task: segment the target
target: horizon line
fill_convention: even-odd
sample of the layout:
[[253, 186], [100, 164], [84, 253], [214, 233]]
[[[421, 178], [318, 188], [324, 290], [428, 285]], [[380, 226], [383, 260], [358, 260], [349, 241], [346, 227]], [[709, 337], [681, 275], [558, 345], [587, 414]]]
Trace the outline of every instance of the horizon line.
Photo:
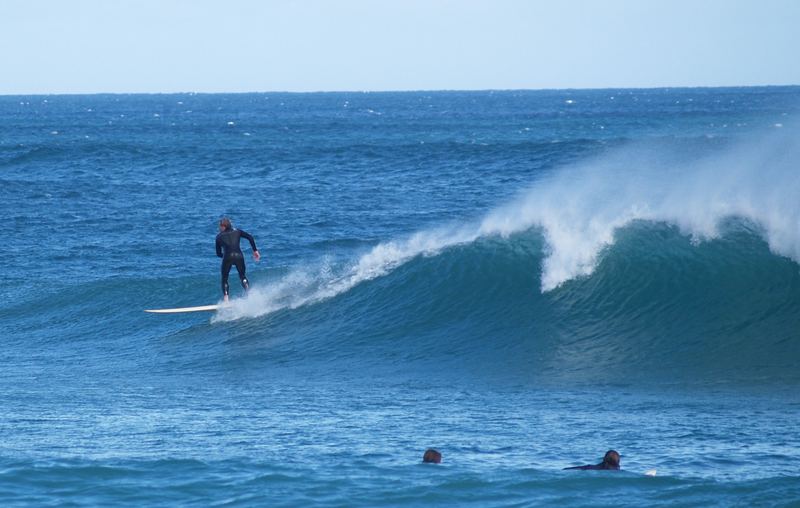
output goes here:
[[442, 93], [465, 92], [535, 92], [558, 91], [591, 91], [614, 90], [653, 90], [682, 89], [723, 89], [746, 88], [791, 88], [800, 87], [800, 84], [769, 84], [747, 85], [694, 85], [660, 86], [616, 87], [604, 87], [528, 88], [466, 88], [462, 89], [454, 88], [430, 89], [423, 88], [419, 89], [352, 90], [305, 90], [301, 91], [283, 90], [215, 91], [163, 91], [145, 92], [141, 91], [85, 92], [48, 92], [26, 93], [0, 93], [0, 97], [69, 96], [114, 95], [200, 95], [271, 94], [325, 94], [412, 93]]

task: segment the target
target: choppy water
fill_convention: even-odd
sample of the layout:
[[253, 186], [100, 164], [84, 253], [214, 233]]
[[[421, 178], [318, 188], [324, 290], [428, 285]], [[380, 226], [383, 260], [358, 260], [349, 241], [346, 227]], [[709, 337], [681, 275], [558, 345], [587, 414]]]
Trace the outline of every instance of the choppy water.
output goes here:
[[[0, 97], [0, 203], [7, 238], [0, 290], [0, 499], [4, 505], [63, 505], [476, 506], [596, 505], [775, 506], [799, 504], [800, 341], [800, 145], [797, 125], [800, 87], [782, 88], [485, 92]], [[245, 247], [253, 290], [244, 298], [233, 275], [234, 303], [216, 314], [148, 315], [144, 308], [200, 305], [219, 301], [219, 262], [213, 253], [217, 219], [224, 214], [255, 236], [264, 257], [257, 265]], [[622, 453], [622, 473], [561, 471], [566, 466], [597, 462], [610, 447]], [[445, 459], [438, 467], [419, 463], [426, 447], [439, 448]]]

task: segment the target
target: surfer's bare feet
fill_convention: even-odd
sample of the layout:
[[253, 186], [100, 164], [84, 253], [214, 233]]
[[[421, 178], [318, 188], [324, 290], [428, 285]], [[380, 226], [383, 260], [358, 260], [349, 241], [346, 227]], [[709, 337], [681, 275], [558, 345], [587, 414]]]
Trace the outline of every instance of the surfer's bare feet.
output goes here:
[[224, 295], [223, 301], [226, 303], [229, 301], [229, 297], [228, 295]]

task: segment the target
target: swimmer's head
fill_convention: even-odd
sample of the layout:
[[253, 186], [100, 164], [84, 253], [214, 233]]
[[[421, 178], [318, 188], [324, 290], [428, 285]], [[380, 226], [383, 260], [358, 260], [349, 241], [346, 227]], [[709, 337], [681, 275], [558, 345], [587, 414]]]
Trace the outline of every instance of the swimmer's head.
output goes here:
[[608, 450], [603, 459], [603, 464], [608, 467], [618, 469], [620, 465], [620, 455], [617, 451], [613, 450]]
[[232, 224], [229, 218], [225, 217], [224, 217], [220, 219], [219, 224], [220, 229], [224, 230], [228, 230], [232, 228]]
[[428, 449], [424, 452], [423, 459], [423, 463], [433, 463], [437, 464], [441, 463], [442, 456], [441, 453], [434, 449]]

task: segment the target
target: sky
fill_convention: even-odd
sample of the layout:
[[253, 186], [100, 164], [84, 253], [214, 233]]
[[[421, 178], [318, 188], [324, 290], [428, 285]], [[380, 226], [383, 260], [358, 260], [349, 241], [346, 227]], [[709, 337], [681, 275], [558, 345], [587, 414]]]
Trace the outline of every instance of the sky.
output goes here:
[[800, 0], [214, 0], [0, 0], [0, 94], [315, 91], [452, 90], [784, 85], [800, 85]]

